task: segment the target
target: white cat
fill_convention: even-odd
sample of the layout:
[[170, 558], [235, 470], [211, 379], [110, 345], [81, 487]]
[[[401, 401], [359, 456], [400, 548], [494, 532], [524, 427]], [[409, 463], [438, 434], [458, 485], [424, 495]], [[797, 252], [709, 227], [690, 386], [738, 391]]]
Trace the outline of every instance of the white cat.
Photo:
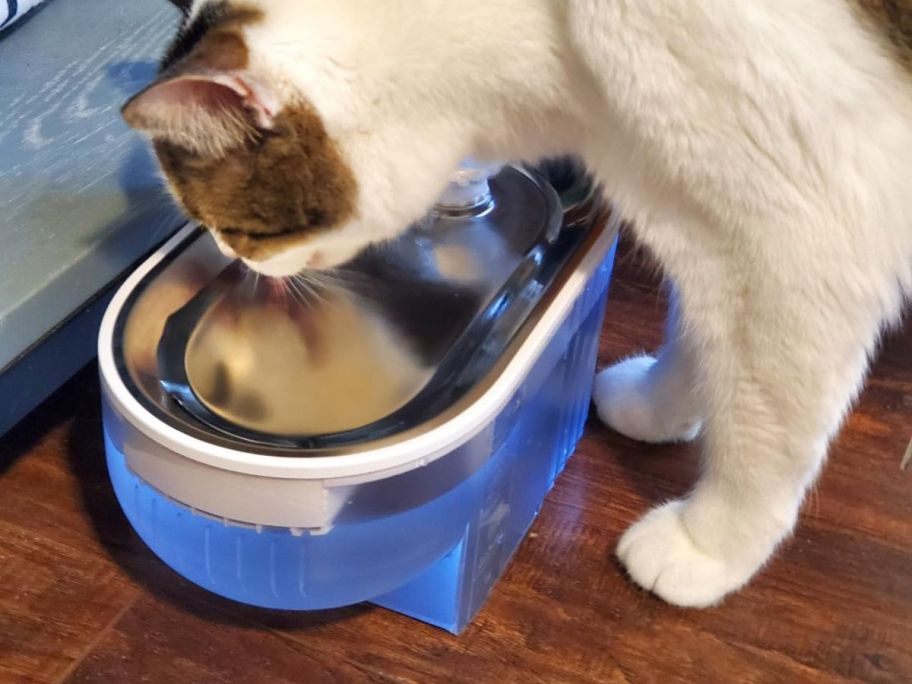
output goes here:
[[368, 243], [388, 239], [426, 212], [461, 158], [522, 159], [569, 153], [582, 156], [611, 199], [632, 221], [636, 238], [656, 255], [677, 293], [659, 359], [633, 358], [605, 371], [596, 380], [595, 400], [601, 417], [616, 430], [640, 440], [667, 441], [702, 438], [706, 465], [691, 495], [652, 510], [622, 537], [617, 552], [635, 582], [677, 605], [707, 607], [747, 582], [793, 529], [801, 502], [859, 388], [883, 326], [899, 317], [904, 293], [912, 291], [912, 188], [912, 0], [397, 0], [232, 0], [179, 2], [187, 16], [158, 82], [125, 106], [126, 120], [151, 135], [176, 198], [230, 250], [267, 275], [281, 276], [342, 263]]

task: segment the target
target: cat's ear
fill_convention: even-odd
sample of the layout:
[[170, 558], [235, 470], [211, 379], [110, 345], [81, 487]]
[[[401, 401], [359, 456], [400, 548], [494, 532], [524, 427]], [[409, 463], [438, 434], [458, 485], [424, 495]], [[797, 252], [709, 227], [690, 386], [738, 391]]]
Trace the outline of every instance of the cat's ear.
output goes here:
[[248, 68], [248, 49], [241, 34], [229, 31], [214, 31], [204, 36], [188, 54], [175, 61], [154, 83], [128, 101], [121, 111], [129, 126], [144, 132], [155, 140], [170, 142], [197, 153], [221, 157], [229, 150], [256, 138], [262, 130], [272, 128], [277, 105], [269, 89], [260, 84], [269, 79], [257, 79]]
[[192, 6], [193, 0], [170, 0], [171, 4], [177, 7], [186, 17], [190, 13]]
[[273, 116], [271, 111], [240, 76], [225, 74], [191, 74], [166, 76], [132, 98], [123, 108], [122, 113], [127, 124], [157, 140], [165, 140], [200, 154], [222, 157], [227, 151], [257, 138], [260, 131], [271, 127]]

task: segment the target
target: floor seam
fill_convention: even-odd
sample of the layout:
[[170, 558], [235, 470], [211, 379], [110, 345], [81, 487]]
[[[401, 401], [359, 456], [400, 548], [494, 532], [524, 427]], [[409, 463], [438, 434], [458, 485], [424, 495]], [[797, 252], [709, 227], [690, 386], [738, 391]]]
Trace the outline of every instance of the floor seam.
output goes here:
[[81, 654], [54, 680], [54, 684], [63, 684], [72, 676], [75, 671], [87, 658], [120, 621], [128, 611], [134, 607], [142, 595], [142, 591], [136, 590], [135, 594], [112, 618], [95, 636], [83, 650]]

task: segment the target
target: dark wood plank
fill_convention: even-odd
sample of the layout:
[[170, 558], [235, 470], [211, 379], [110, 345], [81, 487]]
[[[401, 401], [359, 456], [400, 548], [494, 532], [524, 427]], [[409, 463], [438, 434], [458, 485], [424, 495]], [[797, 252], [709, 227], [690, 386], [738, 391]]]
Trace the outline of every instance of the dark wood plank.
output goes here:
[[[0, 572], [5, 587], [17, 587], [0, 600], [0, 680], [52, 681], [63, 674], [75, 682], [152, 681], [638, 682], [711, 681], [731, 682], [840, 681], [912, 681], [912, 476], [898, 467], [912, 429], [912, 325], [905, 332], [890, 336], [867, 389], [833, 451], [830, 464], [807, 506], [797, 535], [749, 588], [712, 611], [685, 611], [670, 607], [630, 585], [610, 553], [621, 531], [653, 503], [684, 492], [697, 474], [697, 453], [692, 447], [649, 447], [621, 438], [592, 421], [580, 448], [545, 505], [538, 521], [477, 621], [459, 639], [384, 610], [365, 607], [315, 614], [285, 614], [237, 606], [189, 585], [155, 560], [129, 530], [107, 485], [98, 422], [96, 381], [89, 369], [0, 446]], [[628, 247], [621, 254], [601, 350], [603, 362], [657, 345], [666, 304], [652, 267]]]
[[[54, 398], [25, 425], [0, 443], [0, 623], [0, 681], [53, 681], [78, 662], [94, 641], [139, 595], [138, 589], [126, 579], [119, 565], [111, 560], [98, 538], [82, 503], [83, 489], [70, 467], [66, 454], [70, 430], [77, 429], [71, 406], [73, 391]], [[90, 483], [86, 495], [104, 485], [100, 476]]]

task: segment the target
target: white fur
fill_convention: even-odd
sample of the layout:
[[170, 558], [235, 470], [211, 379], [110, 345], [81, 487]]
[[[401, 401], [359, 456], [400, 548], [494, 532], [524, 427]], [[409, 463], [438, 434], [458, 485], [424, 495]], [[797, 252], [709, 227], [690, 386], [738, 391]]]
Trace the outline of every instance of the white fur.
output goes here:
[[601, 420], [627, 437], [646, 442], [689, 442], [696, 438], [700, 430], [703, 410], [695, 386], [698, 376], [698, 359], [685, 353], [678, 330], [680, 315], [679, 303], [674, 299], [666, 327], [666, 343], [658, 357], [638, 356], [620, 362], [598, 375], [594, 384], [593, 397]]
[[858, 391], [883, 324], [895, 320], [912, 281], [912, 204], [907, 186], [912, 174], [912, 82], [877, 37], [862, 29], [846, 0], [423, 0], [418, 2], [245, 0], [266, 9], [266, 20], [247, 30], [256, 82], [277, 84], [277, 100], [303, 97], [315, 106], [359, 181], [357, 219], [294, 250], [254, 266], [270, 274], [290, 273], [316, 261], [326, 265], [343, 261], [366, 243], [388, 238], [424, 213], [462, 157], [519, 159], [566, 151], [583, 157], [633, 224], [637, 239], [656, 255], [679, 295], [679, 309], [658, 362], [634, 360], [604, 372], [595, 390], [600, 415], [622, 432], [647, 441], [691, 438], [701, 421], [705, 469], [690, 496], [652, 511], [624, 536], [617, 552], [636, 582], [675, 604], [709, 606], [748, 581], [794, 527], [803, 496], [821, 467], [827, 447]]

